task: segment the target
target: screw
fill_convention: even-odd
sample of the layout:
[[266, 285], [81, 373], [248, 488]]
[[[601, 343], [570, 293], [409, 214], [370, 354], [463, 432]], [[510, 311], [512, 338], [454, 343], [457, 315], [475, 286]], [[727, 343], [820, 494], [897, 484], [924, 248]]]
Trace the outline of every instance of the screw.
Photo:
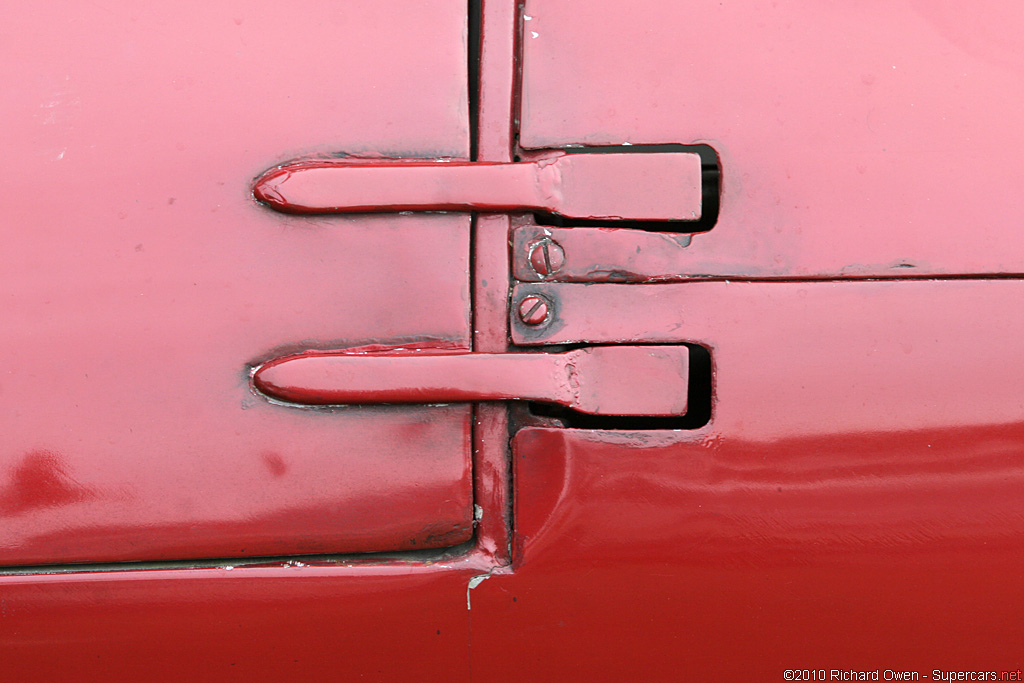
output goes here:
[[546, 237], [530, 245], [529, 260], [535, 272], [543, 277], [551, 275], [559, 271], [564, 264], [564, 249], [556, 242]]
[[547, 320], [549, 312], [548, 302], [539, 296], [531, 295], [525, 297], [521, 302], [518, 309], [520, 319], [524, 324], [534, 326], [539, 325]]

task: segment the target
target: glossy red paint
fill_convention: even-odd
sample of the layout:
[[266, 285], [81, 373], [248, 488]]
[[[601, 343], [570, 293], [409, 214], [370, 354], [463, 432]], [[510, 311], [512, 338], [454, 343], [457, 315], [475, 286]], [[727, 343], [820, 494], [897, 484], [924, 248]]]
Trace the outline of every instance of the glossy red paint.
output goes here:
[[1020, 667], [1019, 616], [1024, 600], [1019, 574], [1024, 558], [1024, 501], [1019, 494], [1024, 476], [1024, 319], [1006, 313], [1024, 294], [1024, 283], [1012, 280], [936, 282], [696, 283], [661, 285], [540, 285], [559, 302], [566, 326], [540, 340], [514, 334], [521, 343], [693, 341], [710, 345], [714, 366], [714, 404], [712, 422], [695, 432], [622, 432], [528, 428], [515, 435], [516, 527], [515, 571], [483, 583], [474, 593], [474, 656], [504, 672], [508, 680], [780, 680], [786, 668], [1001, 670]]
[[[886, 430], [777, 439], [742, 436], [714, 428], [695, 433], [611, 433], [540, 429], [521, 430], [516, 440], [516, 570], [483, 583], [473, 594], [474, 663], [501, 670], [501, 680], [698, 680], [702, 681], [779, 680], [791, 669], [911, 669], [931, 676], [932, 670], [1014, 670], [1020, 668], [1019, 616], [1024, 594], [1019, 577], [1021, 562], [1020, 448], [1024, 435], [1019, 423], [973, 425], [964, 419], [956, 426], [910, 432]], [[757, 392], [746, 405], [758, 408], [766, 399]]]
[[457, 679], [469, 678], [470, 660], [467, 652], [470, 612], [466, 607], [467, 581], [482, 570], [466, 565], [313, 567], [292, 564], [288, 566], [121, 572], [3, 577], [0, 613], [6, 678], [30, 681], [160, 681], [271, 680], [305, 675], [323, 680], [336, 679], [340, 671], [356, 679], [397, 680], [436, 671]]
[[[1024, 318], [1005, 314], [1012, 302], [1024, 297], [1024, 283], [1014, 280], [954, 281], [840, 281], [828, 283], [769, 283], [719, 282], [652, 285], [521, 285], [518, 290], [541, 290], [558, 302], [563, 325], [539, 332], [531, 328], [513, 329], [513, 336], [520, 344], [586, 343], [701, 343], [710, 347], [714, 364], [714, 430], [767, 442], [809, 436], [915, 432], [947, 428], [1018, 424], [1024, 402], [1024, 368], [1018, 361], [1024, 349]], [[889, 457], [899, 459], [899, 447]]]
[[356, 405], [425, 403], [430, 404], [522, 400], [556, 404], [588, 414], [648, 416], [677, 416], [686, 414], [689, 352], [685, 347], [641, 346], [611, 346], [580, 349], [562, 353], [446, 353], [393, 354], [385, 355], [309, 354], [278, 359], [258, 368], [254, 376], [255, 388], [271, 397], [298, 404], [325, 405], [351, 404]]
[[[293, 163], [267, 172], [254, 184], [255, 197], [278, 211], [302, 214], [423, 211], [471, 211], [504, 212], [516, 210], [535, 210], [576, 219], [697, 220], [701, 217], [701, 159], [696, 153], [643, 153], [557, 154], [530, 162], [506, 163], [314, 161]], [[634, 188], [627, 195], [617, 191], [624, 184]]]
[[[404, 470], [429, 467], [435, 451], [460, 464], [460, 482], [465, 481], [465, 444], [443, 443], [463, 431], [468, 407], [357, 409], [332, 414], [272, 406], [248, 392], [247, 368], [279, 353], [378, 342], [441, 340], [466, 349], [506, 340], [507, 253], [474, 259], [475, 288], [494, 292], [497, 326], [480, 333], [469, 330], [469, 219], [456, 216], [296, 219], [264, 211], [248, 197], [253, 177], [268, 166], [300, 155], [333, 154], [466, 158], [469, 150], [463, 3], [433, 2], [401, 11], [370, 3], [289, 3], [183, 3], [168, 7], [21, 7], [7, 12], [4, 79], [12, 95], [1, 113], [10, 137], [5, 183], [12, 195], [4, 211], [5, 327], [26, 335], [24, 353], [8, 354], [9, 370], [35, 373], [36, 389], [5, 374], [2, 395], [11, 400], [28, 387], [4, 426], [6, 454], [16, 447], [20, 432], [45, 440], [47, 426], [108, 451], [105, 427], [167, 427], [164, 436], [151, 434], [128, 453], [131, 463], [181, 468], [182, 477], [161, 501], [189, 491], [198, 501], [217, 500], [235, 481], [243, 490], [223, 502], [243, 503], [253, 488], [236, 477], [233, 454], [260, 444], [282, 449], [255, 462], [269, 477], [297, 475], [288, 453], [315, 470], [291, 505], [303, 508], [313, 486], [337, 501], [359, 488], [358, 473], [338, 455], [357, 455], [383, 479], [370, 492], [396, 491], [385, 512], [363, 518], [369, 527], [408, 511], [431, 479]], [[459, 679], [468, 675], [466, 583], [508, 554], [503, 512], [508, 500], [504, 417], [482, 407], [477, 414], [474, 482], [478, 503], [497, 512], [478, 521], [480, 549], [452, 564], [378, 564], [113, 571], [0, 577], [0, 615], [5, 676], [25, 680], [252, 680], [295, 676], [391, 678], [440, 671]], [[97, 328], [96, 355], [112, 359], [107, 378], [78, 397], [69, 384], [93, 356], [68, 355], [83, 342], [67, 326], [89, 322]], [[30, 476], [34, 494], [68, 501], [80, 496]], [[334, 512], [302, 520], [302, 534], [338, 524]], [[138, 509], [120, 514], [117, 540], [140, 523]], [[115, 266], [133, 255], [157, 260], [134, 272]], [[17, 314], [61, 302], [62, 314], [39, 309], [16, 329]], [[247, 424], [232, 426], [231, 406], [246, 408]], [[296, 542], [295, 528], [282, 533], [277, 552]], [[93, 407], [82, 421], [74, 421], [73, 402]], [[447, 504], [462, 507], [462, 489], [445, 494]], [[222, 443], [200, 442], [219, 429], [228, 435]], [[181, 458], [177, 444], [198, 451], [192, 460]], [[205, 352], [198, 367], [183, 349]]]
[[[1, 71], [9, 96], [0, 106], [8, 141], [5, 148], [0, 301], [0, 349], [6, 362], [0, 381], [4, 441], [0, 456], [0, 565], [169, 560], [408, 549], [454, 545], [471, 537], [473, 522], [469, 406], [310, 411], [270, 404], [250, 389], [250, 368], [284, 353], [382, 343], [436, 341], [470, 349], [470, 216], [460, 215], [296, 218], [268, 211], [251, 197], [251, 179], [269, 164], [305, 154], [376, 153], [466, 158], [469, 150], [464, 2], [437, 2], [397, 16], [364, 2], [328, 9], [320, 3], [295, 3], [283, 18], [275, 5], [188, 2], [174, 6], [85, 11], [76, 4], [13, 7], [6, 17]], [[416, 51], [417, 60], [375, 70], [335, 68], [391, 46]], [[383, 37], [361, 27], [387, 23], [395, 32]]]
[[[682, 268], [686, 274], [726, 277], [910, 276], [1024, 273], [1024, 244], [1019, 235], [1019, 216], [1023, 214], [1024, 128], [1019, 125], [1024, 52], [1017, 38], [1024, 30], [1024, 5], [1004, 0], [980, 0], [968, 10], [953, 0], [872, 1], [854, 6], [782, 0], [765, 5], [745, 2], [688, 3], [640, 0], [624, 6], [575, 0], [526, 0], [523, 21], [523, 60], [520, 144], [529, 149], [578, 144], [707, 143], [719, 154], [722, 171], [721, 209], [717, 226], [694, 239]], [[612, 266], [630, 257], [626, 244]]]
[[[71, 6], [11, 10], [5, 74], [12, 96], [0, 110], [28, 170], [4, 180], [15, 190], [4, 236], [42, 232], [45, 251], [11, 250], [2, 265], [31, 284], [7, 297], [6, 315], [48, 305], [30, 298], [49, 282], [33, 270], [48, 253], [60, 256], [45, 271], [71, 306], [24, 322], [41, 347], [19, 346], [34, 373], [66, 358], [44, 377], [49, 399], [23, 409], [26, 433], [77, 415], [62, 387], [81, 362], [61, 318], [96, 316], [124, 358], [160, 361], [150, 384], [100, 387], [120, 396], [121, 424], [151, 424], [147, 406], [180, 406], [207, 390], [216, 370], [193, 375], [176, 349], [198, 338], [230, 345], [208, 364], [232, 363], [245, 339], [255, 342], [244, 363], [257, 364], [281, 354], [373, 343], [442, 340], [469, 351], [503, 353], [516, 344], [690, 342], [710, 347], [714, 368], [714, 413], [708, 426], [692, 432], [571, 431], [519, 414], [515, 446], [511, 477], [506, 410], [486, 403], [474, 410], [473, 496], [480, 509], [473, 550], [438, 562], [369, 558], [336, 565], [149, 569], [0, 577], [0, 640], [6, 676], [21, 680], [166, 680], [319, 678], [551, 680], [779, 680], [793, 668], [1019, 669], [1023, 511], [1017, 493], [1024, 447], [1019, 280], [531, 285], [515, 287], [513, 302], [533, 291], [555, 303], [549, 324], [526, 330], [509, 307], [509, 216], [489, 215], [458, 217], [294, 218], [240, 202], [256, 173], [292, 158], [334, 154], [467, 158], [460, 9], [441, 2], [394, 10], [351, 1], [342, 7], [192, 5], [82, 13]], [[521, 140], [527, 147], [582, 142], [709, 142], [722, 154], [724, 191], [720, 223], [694, 240], [691, 262], [628, 260], [628, 233], [615, 233], [604, 265], [646, 278], [1020, 274], [1018, 129], [1019, 9], [1004, 2], [981, 2], [970, 13], [943, 2], [814, 7], [806, 3], [681, 5], [643, 0], [628, 7], [530, 0], [523, 21], [527, 68]], [[512, 161], [514, 2], [484, 0], [477, 147], [480, 161]], [[115, 247], [102, 207], [129, 212], [133, 231], [155, 230], [161, 249], [189, 255], [196, 263], [146, 283], [97, 256]], [[63, 174], [53, 139], [24, 123], [66, 71], [73, 74], [89, 116], [58, 128], [104, 148]], [[17, 512], [32, 495], [66, 508], [89, 500], [46, 444], [37, 444], [16, 488], [0, 505]], [[207, 274], [201, 295], [150, 310], [120, 305], [98, 314], [86, 290], [156, 293], [196, 272]], [[240, 277], [268, 302], [252, 325], [215, 335], [181, 311], [195, 307], [202, 321], [230, 321], [211, 272], [225, 291]], [[320, 439], [332, 454], [353, 442], [274, 419], [325, 416], [250, 399], [270, 426], [258, 438]], [[209, 423], [175, 412], [166, 433], [138, 450], [151, 460]], [[417, 409], [360, 408], [347, 435], [381, 447], [367, 416], [413, 415]], [[157, 199], [169, 185], [183, 190], [175, 205], [197, 202], [184, 221], [170, 220]], [[91, 417], [64, 430], [72, 441], [100, 443], [102, 422]], [[241, 371], [230, 388], [213, 383], [222, 400], [249, 384]], [[516, 485], [515, 534], [509, 536], [509, 479]], [[414, 456], [401, 432], [383, 446]], [[590, 268], [573, 249], [565, 257], [572, 273]], [[289, 463], [272, 455], [262, 462], [271, 477]], [[191, 156], [174, 164], [173, 144], [187, 144]], [[143, 359], [129, 341], [156, 345]], [[252, 264], [244, 273], [220, 248]], [[184, 93], [168, 98], [179, 72]], [[115, 394], [75, 394], [86, 403]], [[210, 224], [213, 207], [231, 219]]]

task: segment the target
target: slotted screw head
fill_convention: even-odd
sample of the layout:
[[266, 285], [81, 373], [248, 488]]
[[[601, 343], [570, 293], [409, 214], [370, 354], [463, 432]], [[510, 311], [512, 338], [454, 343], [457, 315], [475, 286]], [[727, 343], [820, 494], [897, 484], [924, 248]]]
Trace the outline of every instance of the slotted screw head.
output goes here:
[[534, 326], [539, 325], [547, 320], [549, 313], [549, 308], [548, 304], [543, 298], [533, 295], [525, 297], [521, 302], [518, 309], [520, 319], [524, 324]]
[[529, 253], [529, 261], [535, 272], [542, 276], [548, 276], [557, 272], [563, 267], [565, 258], [563, 248], [556, 242], [549, 238], [544, 238], [531, 245]]

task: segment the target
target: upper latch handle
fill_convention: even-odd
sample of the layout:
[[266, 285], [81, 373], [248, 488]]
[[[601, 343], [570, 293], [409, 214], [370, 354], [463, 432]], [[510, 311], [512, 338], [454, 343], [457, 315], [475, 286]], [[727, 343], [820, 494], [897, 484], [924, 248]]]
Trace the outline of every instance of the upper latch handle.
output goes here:
[[259, 178], [254, 187], [254, 197], [279, 211], [301, 214], [418, 211], [539, 211], [571, 219], [621, 221], [698, 221], [702, 214], [702, 175], [700, 155], [692, 152], [568, 154], [526, 162], [503, 163], [436, 161], [352, 161], [344, 160], [299, 162], [272, 169]]

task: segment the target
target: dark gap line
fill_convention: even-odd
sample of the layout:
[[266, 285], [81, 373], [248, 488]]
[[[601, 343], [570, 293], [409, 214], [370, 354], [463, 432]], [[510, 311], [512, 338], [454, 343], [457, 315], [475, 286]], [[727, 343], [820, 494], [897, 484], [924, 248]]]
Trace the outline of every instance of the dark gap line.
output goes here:
[[473, 539], [464, 543], [449, 548], [372, 553], [333, 554], [231, 558], [195, 558], [180, 560], [133, 561], [48, 565], [30, 565], [0, 567], [0, 576], [154, 570], [246, 568], [276, 568], [306, 566], [324, 567], [347, 566], [370, 566], [400, 563], [436, 563], [461, 557], [473, 550]]
[[986, 274], [898, 275], [859, 275], [837, 276], [779, 277], [762, 277], [689, 274], [678, 279], [650, 281], [637, 280], [628, 282], [616, 281], [585, 282], [581, 281], [554, 281], [538, 282], [516, 281], [520, 285], [584, 285], [588, 286], [607, 285], [632, 286], [660, 286], [717, 282], [742, 283], [822, 283], [873, 282], [923, 281], [940, 282], [947, 281], [1024, 280], [1024, 272], [1015, 274]]
[[480, 83], [482, 0], [468, 0], [467, 11], [468, 20], [467, 31], [468, 95], [470, 147], [470, 159], [474, 161], [478, 160], [478, 154]]

